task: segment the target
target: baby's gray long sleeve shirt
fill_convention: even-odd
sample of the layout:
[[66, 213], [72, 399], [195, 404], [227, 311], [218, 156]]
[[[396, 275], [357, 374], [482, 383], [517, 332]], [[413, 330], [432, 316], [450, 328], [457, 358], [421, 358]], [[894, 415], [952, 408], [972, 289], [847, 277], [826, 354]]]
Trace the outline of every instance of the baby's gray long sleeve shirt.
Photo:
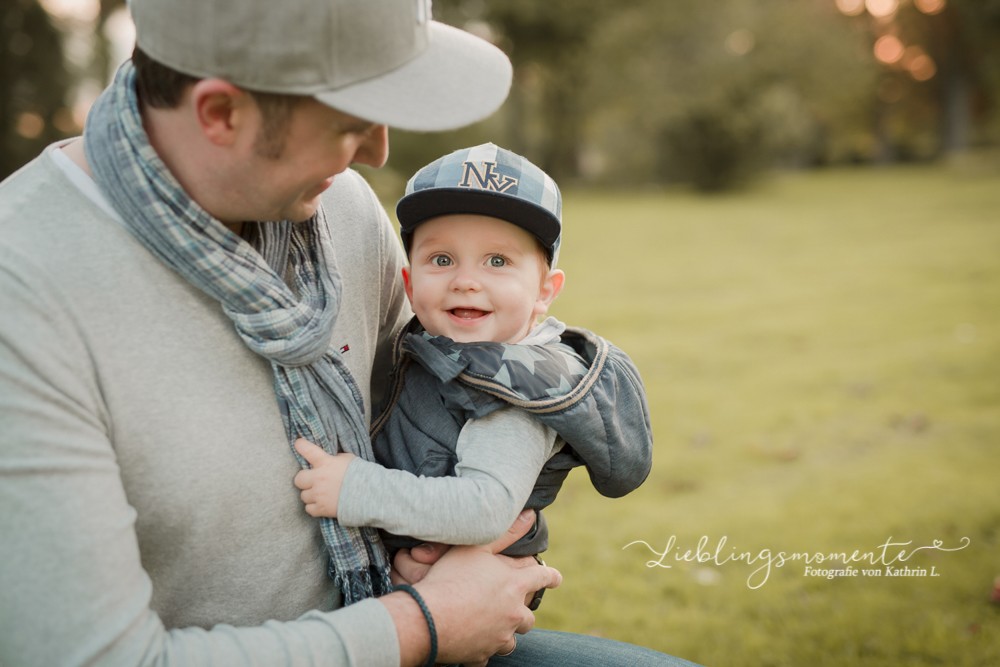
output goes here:
[[449, 544], [488, 544], [504, 534], [524, 507], [544, 463], [564, 444], [553, 430], [525, 411], [508, 406], [479, 419], [469, 420], [462, 429], [456, 451], [458, 459], [454, 477], [419, 477], [407, 471], [387, 469], [376, 463], [355, 459], [348, 468], [340, 494], [337, 518], [346, 526], [372, 525], [400, 535]]
[[[400, 535], [449, 544], [489, 544], [504, 534], [524, 507], [544, 463], [565, 444], [555, 431], [525, 411], [508, 406], [479, 419], [471, 419], [462, 427], [456, 447], [455, 477], [424, 477], [406, 471], [387, 469], [378, 464], [357, 459], [352, 461], [345, 476], [338, 503], [338, 520], [346, 526], [372, 525]], [[542, 345], [557, 341], [566, 326], [550, 316], [531, 330], [519, 344]]]

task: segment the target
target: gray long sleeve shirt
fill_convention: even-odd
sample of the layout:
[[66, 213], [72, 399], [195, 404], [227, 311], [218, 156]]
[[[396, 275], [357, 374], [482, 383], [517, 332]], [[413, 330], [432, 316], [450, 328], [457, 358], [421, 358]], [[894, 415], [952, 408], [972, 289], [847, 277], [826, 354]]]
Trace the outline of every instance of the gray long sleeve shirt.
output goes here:
[[[345, 474], [338, 504], [338, 519], [347, 526], [372, 525], [400, 535], [450, 544], [488, 544], [504, 534], [524, 507], [544, 463], [565, 444], [555, 431], [527, 412], [508, 406], [479, 419], [468, 420], [461, 430], [456, 448], [455, 477], [423, 477], [406, 471], [387, 469], [376, 463], [354, 459]], [[556, 341], [566, 326], [551, 317], [537, 327], [520, 343], [541, 345]]]
[[407, 471], [388, 469], [378, 464], [357, 459], [351, 463], [345, 476], [338, 507], [338, 519], [346, 525], [372, 525], [400, 535], [449, 544], [488, 544], [503, 535], [523, 508], [545, 461], [558, 449], [555, 432], [524, 411], [513, 408], [503, 408], [481, 419], [469, 421], [462, 431], [458, 444], [455, 477], [419, 477]]
[[[390, 615], [377, 600], [330, 612], [337, 602], [326, 568], [318, 522], [307, 515], [291, 480], [298, 469], [282, 426], [268, 361], [248, 351], [220, 306], [159, 261], [71, 181], [53, 160], [51, 149], [0, 185], [0, 665], [25, 665], [399, 665], [398, 641]], [[386, 377], [387, 366], [372, 368], [377, 352], [386, 363], [393, 334], [410, 316], [398, 275], [404, 258], [393, 230], [377, 200], [357, 173], [340, 174], [322, 199], [331, 226], [324, 241], [337, 258], [344, 282], [343, 304], [332, 338], [366, 395], [372, 379]]]

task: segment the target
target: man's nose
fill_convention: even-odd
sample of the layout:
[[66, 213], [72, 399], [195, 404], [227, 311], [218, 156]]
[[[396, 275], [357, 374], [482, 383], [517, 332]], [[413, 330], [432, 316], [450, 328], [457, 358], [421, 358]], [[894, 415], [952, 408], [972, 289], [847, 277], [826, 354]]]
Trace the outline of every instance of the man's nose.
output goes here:
[[386, 125], [375, 125], [369, 129], [364, 140], [355, 152], [353, 162], [377, 168], [383, 166], [387, 160], [389, 148], [388, 139], [388, 129]]

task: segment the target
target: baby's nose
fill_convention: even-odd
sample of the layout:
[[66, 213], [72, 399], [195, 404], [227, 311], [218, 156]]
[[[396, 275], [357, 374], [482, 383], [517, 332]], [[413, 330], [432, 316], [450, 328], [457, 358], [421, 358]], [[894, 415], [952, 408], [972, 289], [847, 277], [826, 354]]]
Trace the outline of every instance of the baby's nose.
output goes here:
[[481, 287], [473, 275], [466, 272], [459, 273], [461, 274], [456, 275], [452, 283], [452, 288], [457, 291], [476, 291]]

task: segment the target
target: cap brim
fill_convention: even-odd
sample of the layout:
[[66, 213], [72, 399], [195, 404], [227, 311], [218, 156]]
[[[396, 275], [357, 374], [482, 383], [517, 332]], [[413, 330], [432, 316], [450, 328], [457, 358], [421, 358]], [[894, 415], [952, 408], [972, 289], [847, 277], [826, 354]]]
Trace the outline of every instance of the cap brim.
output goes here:
[[495, 46], [462, 30], [437, 22], [431, 21], [429, 46], [417, 57], [389, 73], [333, 91], [314, 94], [317, 100], [336, 109], [369, 121], [405, 130], [420, 131], [440, 131], [458, 128], [486, 118], [499, 108], [507, 96], [512, 81], [512, 66], [506, 55]]
[[444, 215], [465, 214], [476, 214], [502, 219], [524, 229], [539, 239], [546, 251], [548, 259], [552, 260], [553, 247], [561, 232], [561, 222], [547, 210], [523, 199], [502, 193], [470, 188], [433, 188], [405, 195], [397, 204], [396, 211], [404, 244], [408, 251], [413, 230], [426, 220]]

